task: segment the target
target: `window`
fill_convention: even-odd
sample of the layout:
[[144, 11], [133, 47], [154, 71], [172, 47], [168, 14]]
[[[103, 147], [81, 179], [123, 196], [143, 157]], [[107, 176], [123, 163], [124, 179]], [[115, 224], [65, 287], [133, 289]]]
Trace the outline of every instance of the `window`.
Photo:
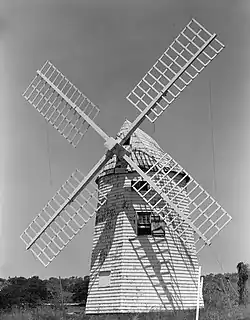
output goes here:
[[99, 287], [109, 287], [110, 285], [111, 272], [109, 271], [100, 271], [99, 274]]
[[134, 180], [131, 182], [132, 190], [134, 190], [135, 189], [139, 191], [139, 192], [144, 191], [148, 191], [149, 189], [149, 185], [146, 181], [140, 180]]
[[150, 235], [151, 233], [151, 226], [150, 217], [151, 213], [149, 212], [138, 212], [137, 215], [137, 234], [140, 235]]
[[151, 230], [153, 236], [165, 236], [165, 222], [161, 219], [159, 215], [153, 215], [152, 213], [151, 218]]
[[165, 236], [165, 223], [160, 217], [160, 216], [153, 214], [150, 212], [138, 212], [137, 215], [137, 235], [139, 236], [144, 235], [161, 236]]

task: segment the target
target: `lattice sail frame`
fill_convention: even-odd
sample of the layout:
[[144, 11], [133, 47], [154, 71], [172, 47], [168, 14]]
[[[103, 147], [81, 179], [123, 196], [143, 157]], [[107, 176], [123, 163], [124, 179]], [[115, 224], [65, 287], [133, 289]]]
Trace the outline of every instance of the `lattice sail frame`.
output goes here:
[[[219, 232], [229, 223], [232, 218], [195, 180], [189, 173], [185, 170], [168, 154], [164, 154], [160, 159], [156, 160], [154, 165], [146, 171], [146, 175], [150, 178], [149, 182], [149, 189], [145, 192], [141, 190], [144, 186], [136, 187], [139, 182], [144, 180], [142, 176], [131, 186], [145, 201], [155, 213], [159, 214], [161, 218], [165, 221], [167, 227], [169, 226], [174, 230], [184, 243], [188, 245], [191, 249], [196, 249], [197, 254], [206, 244], [210, 245], [213, 238]], [[184, 215], [184, 220], [176, 211], [171, 208], [171, 204], [176, 205], [180, 213]], [[151, 181], [155, 184], [160, 192], [156, 191], [150, 184]], [[169, 203], [164, 200], [161, 194], [168, 197]], [[196, 230], [200, 231], [204, 238], [202, 239]], [[195, 240], [193, 244], [193, 236]]]
[[99, 191], [94, 183], [91, 183], [83, 190], [72, 199], [68, 201], [75, 189], [80, 185], [84, 178], [83, 174], [77, 169], [61, 187], [47, 205], [42, 210], [21, 235], [21, 238], [27, 246], [40, 261], [46, 267], [78, 233], [95, 213], [106, 201], [106, 196]]
[[89, 127], [89, 123], [75, 110], [78, 108], [93, 121], [99, 112], [99, 108], [95, 105], [81, 92], [57, 69], [53, 65], [53, 64], [47, 60], [40, 70], [37, 71], [37, 74], [29, 86], [23, 94], [24, 98], [33, 105], [40, 114], [59, 131], [60, 134], [65, 137], [67, 141], [75, 147], [79, 143]]
[[215, 34], [210, 33], [194, 19], [192, 19], [148, 72], [126, 98], [141, 112], [151, 105], [153, 107], [150, 112], [146, 116], [150, 122], [154, 122], [179, 95], [197, 76], [220, 52], [225, 46], [217, 39]]
[[[82, 193], [86, 192], [91, 195], [97, 191], [96, 186], [92, 186], [91, 192], [86, 188], [103, 167], [117, 150], [121, 149], [125, 142], [133, 133], [146, 117], [153, 123], [161, 114], [177, 97], [184, 89], [215, 57], [223, 49], [224, 45], [216, 39], [216, 34], [212, 35], [194, 19], [185, 27], [181, 33], [150, 70], [127, 98], [141, 113], [135, 120], [122, 140], [116, 140], [110, 137], [93, 121], [100, 110], [83, 94], [48, 61], [41, 68], [23, 95], [45, 118], [50, 123], [75, 147], [79, 142], [90, 126], [106, 140], [105, 146], [109, 149], [81, 182], [81, 178], [76, 179], [76, 190], [64, 198], [60, 192], [71, 178], [65, 183], [51, 201], [61, 206], [57, 209], [48, 204], [33, 221], [20, 237], [26, 245], [45, 266], [49, 264], [88, 221], [106, 200], [99, 194], [103, 198], [98, 202], [97, 196], [95, 199], [97, 206], [87, 213], [87, 221], [83, 215], [81, 223], [77, 223], [75, 216], [70, 210], [75, 210], [72, 203], [78, 203]], [[161, 207], [167, 203], [161, 201], [162, 205], [158, 204], [154, 209], [162, 218], [164, 213]], [[188, 245], [187, 230], [184, 238], [181, 228], [176, 227], [176, 231]], [[134, 167], [138, 167], [126, 154], [122, 152], [124, 160]], [[146, 175], [137, 168], [136, 170], [149, 182], [150, 176]], [[159, 194], [161, 200], [161, 194], [157, 186], [151, 190]], [[61, 196], [64, 201], [62, 205], [56, 195]], [[70, 221], [76, 226], [76, 230], [70, 225]], [[196, 227], [201, 237], [207, 241]], [[63, 231], [64, 237], [59, 233]], [[67, 222], [63, 217], [66, 215]], [[71, 176], [75, 177], [76, 173]]]

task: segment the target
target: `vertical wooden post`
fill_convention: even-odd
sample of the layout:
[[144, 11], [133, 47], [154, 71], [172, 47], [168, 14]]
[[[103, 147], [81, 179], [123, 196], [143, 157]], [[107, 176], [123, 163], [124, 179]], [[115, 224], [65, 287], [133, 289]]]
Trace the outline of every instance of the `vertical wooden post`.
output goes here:
[[201, 281], [201, 266], [199, 266], [198, 279], [197, 297], [196, 312], [196, 320], [200, 319], [199, 318], [199, 307], [200, 303], [201, 287], [201, 282], [203, 286], [203, 277]]

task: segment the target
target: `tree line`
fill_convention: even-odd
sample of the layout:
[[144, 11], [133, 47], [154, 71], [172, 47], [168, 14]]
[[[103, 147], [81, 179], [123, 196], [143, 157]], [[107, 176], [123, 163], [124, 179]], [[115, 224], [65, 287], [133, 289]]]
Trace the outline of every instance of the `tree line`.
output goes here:
[[34, 307], [46, 303], [56, 304], [67, 303], [76, 303], [78, 302], [84, 305], [86, 304], [89, 280], [89, 276], [81, 277], [73, 277], [61, 279], [53, 277], [42, 281], [37, 275], [29, 278], [21, 277], [14, 277], [6, 279], [0, 278], [0, 310], [16, 307]]
[[245, 305], [249, 303], [249, 297], [248, 293], [249, 289], [248, 281], [250, 270], [248, 264], [242, 262], [238, 262], [236, 269], [238, 271], [234, 273], [216, 274], [217, 275], [211, 274], [204, 276], [203, 289], [203, 293], [204, 305], [214, 308], [230, 308], [234, 305]]
[[[27, 279], [23, 277], [16, 277], [5, 279], [0, 279], [0, 310], [16, 307], [34, 307], [42, 304], [49, 303], [53, 305], [59, 305], [63, 303], [74, 303], [78, 302], [85, 306], [87, 299], [89, 280], [89, 276], [81, 277], [73, 277], [61, 279], [53, 277], [46, 280], [41, 280], [38, 276], [34, 276]], [[235, 304], [239, 305], [248, 303], [248, 287], [249, 265], [239, 261], [236, 273], [216, 274], [209, 274], [203, 277], [203, 293], [204, 305], [211, 307], [227, 308]]]

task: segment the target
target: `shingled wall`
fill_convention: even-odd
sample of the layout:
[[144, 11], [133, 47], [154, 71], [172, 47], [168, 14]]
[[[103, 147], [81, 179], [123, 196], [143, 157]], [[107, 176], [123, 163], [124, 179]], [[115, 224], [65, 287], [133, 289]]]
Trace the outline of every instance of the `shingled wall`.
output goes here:
[[[198, 276], [198, 261], [194, 250], [188, 249], [170, 227], [165, 227], [165, 236], [155, 236], [149, 235], [137, 236], [137, 212], [147, 212], [151, 210], [141, 197], [131, 188], [131, 182], [140, 177], [123, 163], [117, 166], [118, 160], [114, 157], [106, 166], [100, 175], [97, 181], [99, 189], [106, 194], [107, 200], [105, 204], [97, 213], [94, 234], [89, 291], [86, 309], [87, 314], [101, 313], [144, 312], [152, 310], [170, 310], [196, 308]], [[151, 158], [155, 155], [160, 156], [162, 151], [154, 140], [138, 129], [134, 134], [129, 147], [134, 159], [140, 167], [148, 165]], [[127, 130], [130, 123], [126, 122], [121, 130]], [[143, 152], [145, 156], [138, 160], [138, 156]], [[183, 193], [178, 197], [184, 197]], [[187, 202], [183, 201], [183, 206]], [[201, 298], [201, 307], [203, 302]]]

